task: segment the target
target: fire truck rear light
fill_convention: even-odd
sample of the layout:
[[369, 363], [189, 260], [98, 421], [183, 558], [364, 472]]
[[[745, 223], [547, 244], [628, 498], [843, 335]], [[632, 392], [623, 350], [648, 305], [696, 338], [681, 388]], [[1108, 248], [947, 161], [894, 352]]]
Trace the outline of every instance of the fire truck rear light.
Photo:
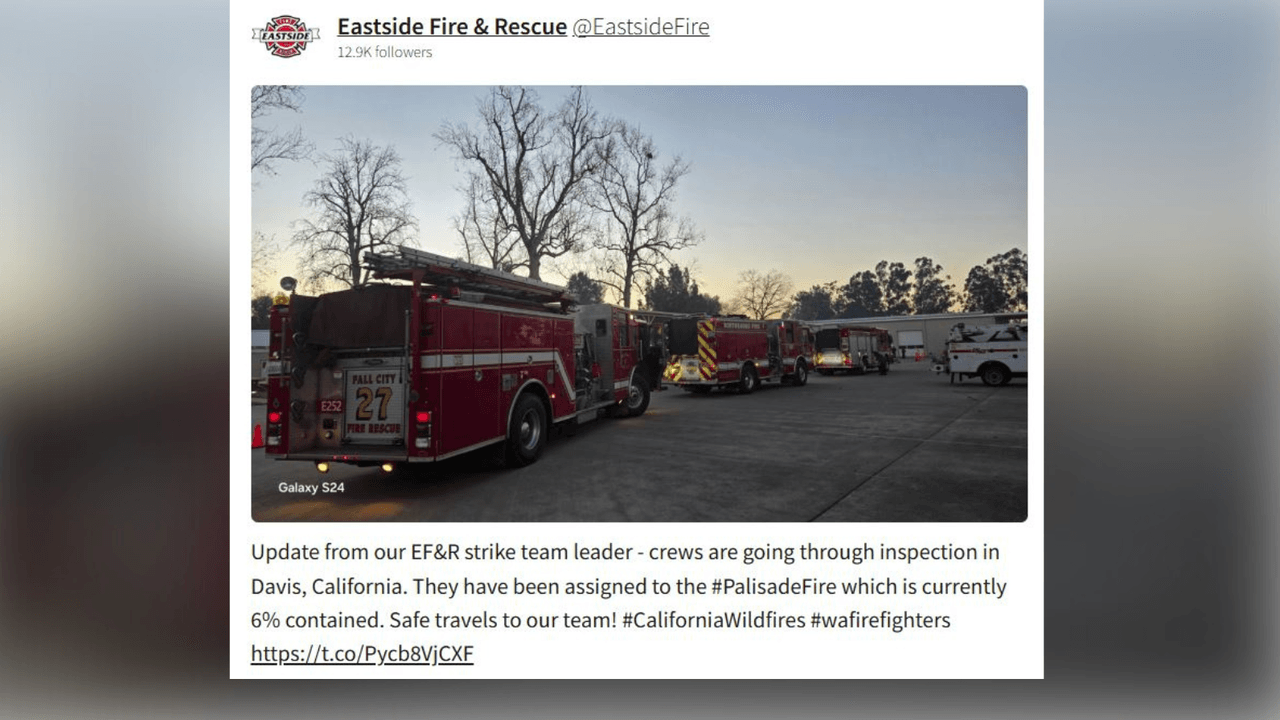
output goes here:
[[272, 411], [268, 413], [268, 421], [271, 423], [278, 423], [281, 421], [282, 417], [281, 413], [277, 411]]
[[419, 437], [415, 439], [415, 447], [421, 449], [430, 449], [430, 437]]
[[266, 439], [266, 445], [271, 446], [279, 446], [282, 439], [278, 436], [268, 436]]
[[425, 424], [431, 422], [431, 411], [420, 411], [416, 413], [416, 422], [420, 424]]
[[316, 462], [315, 466], [317, 470], [321, 473], [327, 473], [329, 470], [329, 464], [326, 462]]

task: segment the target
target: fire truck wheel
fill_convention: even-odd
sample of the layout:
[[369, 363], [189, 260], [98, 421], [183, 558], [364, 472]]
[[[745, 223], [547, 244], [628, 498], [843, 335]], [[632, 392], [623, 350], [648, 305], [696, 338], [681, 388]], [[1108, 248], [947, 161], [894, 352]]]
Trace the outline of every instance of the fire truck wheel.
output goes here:
[[739, 390], [741, 394], [750, 394], [755, 390], [759, 383], [758, 377], [753, 366], [745, 366], [742, 371], [739, 386]]
[[806, 363], [802, 360], [798, 360], [795, 367], [794, 384], [798, 386], [803, 386], [807, 383], [808, 375], [808, 369]]
[[991, 363], [982, 367], [981, 374], [982, 381], [989, 386], [1000, 386], [1008, 383], [1010, 379], [1010, 373], [1006, 367], [997, 363]]
[[634, 376], [628, 389], [628, 394], [624, 402], [625, 406], [625, 416], [632, 417], [641, 415], [646, 411], [650, 401], [650, 392], [646, 382], [642, 377]]
[[520, 398], [513, 413], [507, 439], [507, 463], [513, 466], [525, 466], [535, 461], [540, 455], [545, 444], [547, 429], [545, 410], [540, 400], [533, 395], [527, 394]]

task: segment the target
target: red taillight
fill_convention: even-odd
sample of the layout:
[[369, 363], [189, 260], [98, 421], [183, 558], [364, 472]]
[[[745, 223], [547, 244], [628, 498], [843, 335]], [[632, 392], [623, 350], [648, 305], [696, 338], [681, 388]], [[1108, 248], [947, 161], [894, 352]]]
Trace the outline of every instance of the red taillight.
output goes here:
[[282, 417], [281, 413], [277, 411], [272, 411], [268, 413], [268, 421], [272, 423], [279, 423]]
[[419, 410], [414, 413], [416, 424], [415, 428], [416, 434], [414, 445], [418, 450], [429, 450], [431, 446], [431, 422], [432, 412], [428, 410]]

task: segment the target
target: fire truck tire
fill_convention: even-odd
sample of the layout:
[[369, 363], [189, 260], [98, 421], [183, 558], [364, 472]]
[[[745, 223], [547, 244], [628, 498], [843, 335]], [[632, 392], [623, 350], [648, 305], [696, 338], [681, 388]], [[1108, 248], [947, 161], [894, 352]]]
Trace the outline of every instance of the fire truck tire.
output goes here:
[[634, 376], [628, 389], [628, 395], [624, 401], [625, 417], [635, 417], [641, 415], [646, 411], [650, 401], [650, 391], [646, 382], [642, 377]]
[[739, 392], [742, 394], [750, 394], [758, 387], [759, 383], [758, 376], [753, 366], [744, 366], [742, 370], [739, 385]]
[[531, 394], [525, 394], [519, 400], [512, 415], [506, 445], [506, 459], [508, 464], [514, 467], [524, 466], [532, 463], [539, 457], [545, 445], [547, 433], [546, 411], [541, 401]]
[[808, 375], [808, 369], [806, 363], [802, 360], [797, 360], [795, 367], [794, 379], [793, 383], [797, 386], [803, 386], [807, 383]]
[[991, 386], [999, 386], [1007, 384], [1011, 377], [1011, 373], [1004, 365], [997, 363], [989, 363], [981, 368], [980, 375], [984, 384]]

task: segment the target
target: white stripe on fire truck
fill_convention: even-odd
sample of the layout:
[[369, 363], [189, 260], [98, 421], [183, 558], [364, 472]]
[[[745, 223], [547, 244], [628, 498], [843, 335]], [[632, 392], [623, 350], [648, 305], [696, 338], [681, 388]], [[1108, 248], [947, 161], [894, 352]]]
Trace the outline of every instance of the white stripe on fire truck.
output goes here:
[[490, 353], [451, 353], [425, 354], [421, 356], [421, 365], [423, 369], [474, 367], [481, 367], [497, 365], [524, 365], [551, 362], [558, 357], [554, 351], [518, 351], [514, 352]]
[[572, 391], [574, 386], [570, 380], [565, 366], [558, 352], [554, 351], [529, 351], [525, 352], [479, 353], [449, 353], [422, 355], [420, 359], [422, 370], [468, 368], [479, 368], [500, 366], [525, 365], [553, 362], [565, 388]]

